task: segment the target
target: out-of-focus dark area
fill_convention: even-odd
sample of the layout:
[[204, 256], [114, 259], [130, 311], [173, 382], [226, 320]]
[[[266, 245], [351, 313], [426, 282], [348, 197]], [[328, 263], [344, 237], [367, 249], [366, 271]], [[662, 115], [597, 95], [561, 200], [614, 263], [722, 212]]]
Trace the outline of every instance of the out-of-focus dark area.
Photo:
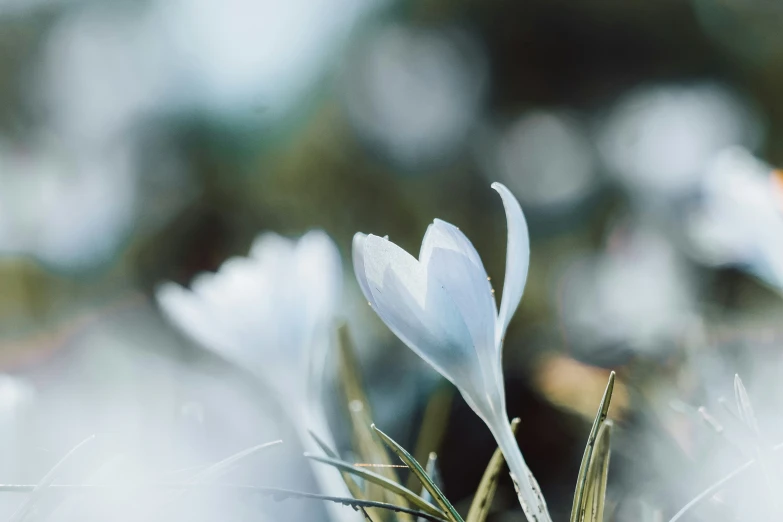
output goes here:
[[[487, 0], [287, 0], [0, 0], [0, 426], [0, 483], [35, 483], [69, 450], [92, 432], [100, 435], [100, 451], [85, 459], [104, 473], [108, 456], [129, 455], [141, 476], [156, 465], [173, 470], [215, 461], [254, 444], [282, 437], [286, 447], [247, 465], [247, 480], [311, 490], [316, 489], [282, 399], [170, 322], [155, 297], [160, 285], [172, 281], [186, 288], [233, 256], [246, 256], [257, 234], [270, 231], [292, 239], [319, 228], [335, 241], [342, 257], [342, 288], [335, 314], [352, 329], [375, 422], [413, 450], [438, 452], [445, 493], [464, 510], [496, 445], [489, 432], [459, 396], [430, 401], [451, 388], [387, 330], [362, 300], [351, 266], [351, 238], [356, 231], [386, 235], [415, 256], [428, 223], [436, 217], [457, 225], [473, 242], [500, 293], [506, 253], [504, 209], [489, 183], [500, 180], [520, 200], [531, 232], [531, 268], [524, 297], [508, 332], [504, 351], [509, 415], [523, 418], [517, 438], [558, 522], [567, 519], [584, 442], [610, 368], [619, 372], [613, 415], [617, 424], [608, 496], [614, 520], [666, 520], [694, 496], [743, 462], [705, 424], [697, 408], [721, 413], [721, 397], [733, 398], [733, 375], [743, 375], [770, 443], [783, 436], [779, 414], [783, 277], [783, 178], [773, 166], [783, 164], [783, 4], [769, 0]], [[269, 521], [325, 515], [320, 503], [264, 502], [235, 505], [237, 521], [265, 512]], [[340, 449], [350, 448], [351, 429], [340, 393], [326, 394], [328, 422]], [[510, 480], [504, 477], [489, 520], [523, 520]], [[249, 299], [226, 316], [283, 330]], [[259, 290], [275, 309], [287, 309], [299, 280]], [[443, 432], [416, 448], [420, 426], [440, 407]], [[114, 517], [109, 501], [79, 519]], [[333, 392], [336, 354], [330, 353], [323, 365]], [[21, 498], [1, 492], [0, 505], [12, 513]], [[288, 372], [276, 358], [259, 363]], [[751, 503], [751, 485], [736, 500]]]

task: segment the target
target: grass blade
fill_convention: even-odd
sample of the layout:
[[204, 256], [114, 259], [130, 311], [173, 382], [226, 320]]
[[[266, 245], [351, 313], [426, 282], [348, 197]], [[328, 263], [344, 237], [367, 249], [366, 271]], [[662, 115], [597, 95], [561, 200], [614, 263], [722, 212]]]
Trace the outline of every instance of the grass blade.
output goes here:
[[445, 513], [420, 496], [401, 485], [392, 481], [381, 475], [365, 469], [353, 465], [344, 461], [312, 455], [305, 454], [306, 457], [319, 462], [333, 466], [342, 472], [353, 474], [369, 482], [371, 482], [397, 495], [405, 497], [410, 504], [415, 506], [419, 509], [435, 516], [446, 517]]
[[[431, 452], [437, 452], [446, 433], [454, 394], [454, 387], [449, 383], [439, 386], [429, 399], [425, 408], [415, 445], [413, 455], [420, 462], [424, 462], [429, 456]], [[417, 486], [417, 480], [413, 474], [409, 474], [407, 486], [410, 490]]]
[[779, 488], [779, 482], [773, 471], [769, 468], [768, 463], [770, 459], [771, 448], [763, 441], [756, 416], [746, 389], [739, 375], [735, 373], [734, 385], [735, 389], [735, 393], [739, 414], [744, 423], [752, 434], [752, 438], [754, 443], [754, 453], [763, 473], [770, 494], [768, 498], [773, 509], [776, 513], [780, 514], [780, 504], [777, 497]]
[[[251, 456], [265, 449], [283, 443], [282, 439], [258, 445], [241, 451], [205, 468], [185, 481], [189, 484], [198, 484], [202, 485], [212, 483], [216, 479], [232, 470], [238, 463]], [[168, 513], [175, 508], [175, 503], [182, 501], [192, 494], [193, 490], [183, 490], [179, 491], [174, 491], [161, 501], [153, 508], [162, 512], [161, 519], [174, 518]]]
[[276, 488], [263, 488], [250, 486], [237, 489], [243, 489], [251, 493], [272, 496], [273, 500], [280, 501], [291, 498], [320, 500], [349, 506], [356, 510], [363, 508], [368, 509], [368, 508], [392, 511], [398, 514], [404, 514], [412, 518], [416, 517], [433, 522], [448, 522], [448, 520], [431, 514], [387, 503], [380, 502], [339, 497], [332, 497], [318, 494], [301, 492]]
[[745, 424], [755, 435], [759, 435], [759, 429], [757, 420], [749, 397], [746, 389], [739, 375], [735, 374], [734, 384], [735, 392], [735, 396], [740, 417]]
[[271, 442], [260, 444], [244, 450], [230, 456], [223, 460], [209, 466], [192, 477], [189, 482], [208, 482], [219, 478], [229, 472], [234, 468], [242, 461], [267, 448], [282, 444], [283, 440], [277, 440]]
[[[361, 459], [366, 463], [379, 464], [379, 473], [393, 482], [400, 483], [400, 479], [392, 466], [392, 462], [384, 446], [377, 441], [369, 427], [372, 423], [372, 410], [365, 392], [355, 348], [347, 326], [343, 324], [338, 329], [340, 360], [339, 369], [340, 383], [342, 387], [351, 421], [354, 447]], [[372, 488], [368, 488], [368, 498], [374, 498]], [[390, 498], [394, 504], [405, 499]]]
[[707, 499], [711, 498], [730, 482], [752, 467], [756, 463], [755, 459], [747, 462], [707, 488], [701, 493], [695, 497], [676, 513], [668, 522], [677, 522], [695, 507]]
[[[347, 403], [352, 429], [354, 447], [364, 463], [379, 465], [379, 473], [390, 481], [400, 484], [400, 479], [392, 465], [391, 458], [383, 445], [378, 441], [369, 427], [372, 423], [372, 410], [364, 388], [356, 350], [347, 325], [343, 324], [338, 328], [339, 350], [339, 371], [340, 381]], [[368, 483], [362, 493], [363, 497], [369, 500], [387, 501], [392, 504], [408, 507], [406, 498], [389, 492], [372, 483]], [[409, 515], [403, 513], [398, 516], [401, 522], [415, 522]], [[375, 518], [386, 519], [385, 513], [370, 510], [370, 514]], [[356, 496], [353, 491], [348, 487], [352, 495]]]
[[[348, 474], [344, 472], [340, 473], [350, 493], [354, 498], [361, 499], [366, 499], [364, 492], [358, 483]], [[309, 433], [321, 450], [326, 454], [328, 458], [339, 461], [340, 458], [336, 451], [330, 448], [328, 444], [318, 437], [314, 432], [310, 431]], [[309, 456], [306, 453], [305, 456]]]
[[[427, 463], [425, 469], [426, 473], [439, 488], [442, 486], [441, 482], [439, 468], [437, 462], [437, 457], [436, 453], [432, 452], [428, 456]], [[432, 502], [433, 499], [431, 494], [419, 483], [421, 490], [420, 496], [428, 502]], [[414, 474], [410, 472], [409, 477], [409, 484], [411, 480], [418, 482]], [[417, 522], [424, 522], [420, 519], [417, 519]]]
[[587, 471], [591, 461], [595, 443], [599, 430], [607, 417], [613, 391], [616, 375], [612, 370], [609, 377], [608, 383], [603, 396], [596, 416], [590, 432], [578, 475], [575, 493], [573, 501], [570, 522], [581, 522], [585, 520], [585, 500], [587, 476]]
[[401, 446], [374, 425], [370, 426], [381, 439], [409, 468], [419, 479], [424, 487], [432, 495], [433, 499], [447, 516], [451, 522], [464, 522], [460, 515], [418, 462]]
[[587, 493], [585, 497], [586, 500], [584, 512], [589, 514], [589, 522], [603, 522], [605, 501], [610, 457], [611, 429], [612, 425], [611, 421], [605, 421], [600, 427], [596, 439], [596, 443], [587, 474], [586, 489]]
[[31, 514], [43, 495], [48, 489], [64, 466], [71, 457], [88, 444], [95, 440], [95, 435], [91, 435], [78, 444], [73, 448], [44, 476], [40, 482], [33, 490], [29, 496], [15, 512], [10, 517], [9, 522], [22, 522], [31, 518]]
[[[497, 487], [497, 482], [505, 463], [505, 458], [499, 448], [495, 450], [483, 475], [467, 515], [466, 522], [484, 522], [488, 515]], [[514, 418], [511, 423], [511, 429], [515, 434], [520, 421], [520, 418]]]
[[310, 435], [319, 447], [327, 456], [327, 457], [339, 460], [339, 456], [335, 450], [334, 450], [324, 441], [316, 434], [312, 431], [308, 430]]
[[[668, 522], [677, 522], [695, 507], [716, 494], [725, 486], [743, 474], [757, 464], [757, 461], [752, 459], [737, 468], [707, 488], [689, 502], [672, 517]], [[783, 443], [773, 446], [772, 451], [780, 451], [783, 447]]]
[[[440, 488], [442, 487], [442, 482], [436, 452], [430, 452], [427, 459], [427, 463], [425, 467], [425, 471], [432, 481]], [[422, 497], [430, 501], [432, 498], [428, 491], [422, 487]]]

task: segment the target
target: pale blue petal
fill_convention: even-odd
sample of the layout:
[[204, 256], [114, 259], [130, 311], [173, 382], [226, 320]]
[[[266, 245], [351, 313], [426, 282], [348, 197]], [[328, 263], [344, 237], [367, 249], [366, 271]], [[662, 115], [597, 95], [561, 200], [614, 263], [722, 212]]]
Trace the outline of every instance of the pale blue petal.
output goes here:
[[484, 393], [478, 358], [470, 334], [459, 310], [441, 282], [436, 277], [429, 277], [424, 266], [412, 256], [390, 241], [370, 234], [364, 240], [364, 265], [367, 284], [373, 297], [374, 309], [389, 328], [407, 345], [445, 377], [458, 387], [463, 394], [472, 397], [474, 403], [482, 404]]
[[508, 236], [507, 245], [506, 268], [502, 299], [496, 329], [495, 337], [498, 348], [498, 356], [501, 356], [503, 338], [509, 323], [523, 295], [528, 273], [530, 253], [528, 228], [523, 212], [517, 200], [503, 184], [495, 182], [491, 185], [500, 195], [504, 204], [507, 221]]
[[496, 363], [495, 330], [497, 315], [496, 305], [486, 271], [477, 252], [466, 236], [456, 227], [437, 218], [429, 227], [423, 240], [419, 259], [421, 264], [425, 267], [428, 278], [436, 277], [443, 285], [457, 307], [469, 331], [480, 361], [485, 382], [488, 388], [502, 390], [502, 375]]

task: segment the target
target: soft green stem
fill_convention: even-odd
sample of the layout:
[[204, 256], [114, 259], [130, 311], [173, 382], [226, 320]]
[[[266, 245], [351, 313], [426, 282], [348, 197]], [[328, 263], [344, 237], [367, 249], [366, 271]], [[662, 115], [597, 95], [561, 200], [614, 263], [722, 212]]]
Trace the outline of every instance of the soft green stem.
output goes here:
[[517, 491], [519, 501], [527, 518], [528, 522], [552, 522], [545, 502], [538, 485], [527, 465], [516, 441], [515, 436], [510, 427], [509, 423], [506, 419], [502, 419], [491, 428], [494, 436], [506, 460]]

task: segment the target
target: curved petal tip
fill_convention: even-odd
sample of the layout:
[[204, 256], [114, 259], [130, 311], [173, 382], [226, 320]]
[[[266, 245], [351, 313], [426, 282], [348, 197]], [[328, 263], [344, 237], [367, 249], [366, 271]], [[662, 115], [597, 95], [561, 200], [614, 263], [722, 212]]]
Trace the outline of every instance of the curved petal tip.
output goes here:
[[508, 238], [507, 243], [506, 270], [501, 303], [496, 330], [496, 343], [499, 349], [507, 327], [522, 297], [528, 274], [530, 252], [528, 228], [524, 214], [518, 201], [505, 185], [495, 181], [490, 186], [499, 193], [503, 202], [507, 219]]

